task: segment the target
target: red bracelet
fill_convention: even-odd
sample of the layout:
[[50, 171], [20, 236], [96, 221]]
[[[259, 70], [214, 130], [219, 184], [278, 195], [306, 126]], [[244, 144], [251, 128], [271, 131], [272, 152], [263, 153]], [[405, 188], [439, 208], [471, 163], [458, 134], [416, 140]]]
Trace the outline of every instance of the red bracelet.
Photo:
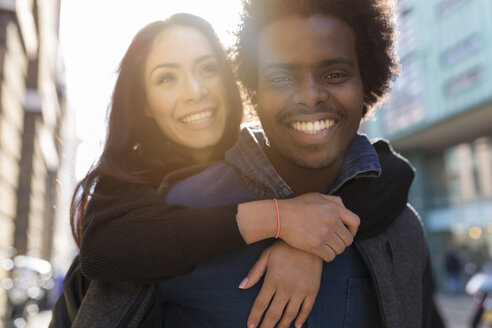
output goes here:
[[276, 198], [273, 198], [274, 202], [275, 202], [277, 217], [277, 232], [275, 236], [276, 239], [278, 239], [280, 231], [280, 217], [279, 213], [278, 202]]

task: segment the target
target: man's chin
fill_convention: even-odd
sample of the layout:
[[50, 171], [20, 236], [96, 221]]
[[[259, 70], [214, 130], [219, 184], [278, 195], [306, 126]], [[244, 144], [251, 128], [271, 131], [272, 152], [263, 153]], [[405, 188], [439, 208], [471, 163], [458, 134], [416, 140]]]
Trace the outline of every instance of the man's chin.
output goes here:
[[326, 169], [331, 167], [338, 161], [331, 159], [327, 158], [326, 156], [322, 157], [318, 156], [296, 156], [290, 155], [285, 158], [293, 165], [303, 169], [310, 170], [315, 170]]

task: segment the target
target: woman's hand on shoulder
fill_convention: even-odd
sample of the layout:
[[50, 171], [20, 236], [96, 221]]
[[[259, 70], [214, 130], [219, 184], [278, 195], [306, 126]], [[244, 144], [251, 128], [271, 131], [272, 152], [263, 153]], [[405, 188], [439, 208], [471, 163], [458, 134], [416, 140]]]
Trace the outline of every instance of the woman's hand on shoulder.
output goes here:
[[336, 255], [340, 254], [351, 244], [360, 224], [360, 219], [356, 214], [345, 208], [341, 198], [337, 196], [324, 195], [319, 193], [309, 193], [297, 197], [278, 201], [280, 220], [280, 232], [279, 237], [291, 246], [300, 249], [318, 256], [328, 262], [332, 261]]
[[292, 321], [295, 320], [295, 327], [301, 327], [311, 311], [320, 287], [323, 260], [319, 257], [294, 248], [279, 240], [264, 250], [260, 257], [250, 270], [247, 276], [240, 285], [240, 288], [246, 289], [256, 284], [265, 273], [264, 282], [251, 310], [247, 323], [247, 327], [257, 327], [263, 315], [265, 315], [261, 324], [261, 328], [276, 327], [289, 327]]
[[[280, 219], [280, 232], [279, 237], [288, 244], [294, 247], [316, 255], [328, 262], [333, 260], [337, 254], [341, 253], [351, 244], [360, 224], [360, 218], [345, 207], [340, 197], [325, 195], [318, 193], [309, 193], [294, 198], [278, 200], [278, 212]], [[273, 200], [263, 200], [239, 204], [236, 218], [239, 230], [245, 242], [249, 244], [275, 236], [278, 228], [276, 207]]]

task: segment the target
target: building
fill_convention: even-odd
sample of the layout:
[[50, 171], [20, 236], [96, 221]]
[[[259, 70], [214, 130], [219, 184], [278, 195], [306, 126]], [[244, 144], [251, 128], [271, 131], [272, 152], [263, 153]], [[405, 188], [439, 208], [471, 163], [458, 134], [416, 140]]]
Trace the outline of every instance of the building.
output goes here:
[[[16, 254], [25, 254], [50, 260], [52, 251], [55, 212], [58, 195], [57, 179], [63, 140], [60, 136], [62, 122], [65, 115], [65, 92], [62, 61], [59, 53], [58, 34], [60, 0], [0, 0], [0, 196], [0, 261], [10, 255], [8, 250], [15, 249]], [[0, 316], [4, 315], [6, 294], [0, 288]], [[0, 268], [0, 280], [6, 277], [6, 272]]]
[[402, 74], [395, 82], [389, 98], [376, 115], [376, 120], [366, 122], [362, 129], [371, 137], [381, 136], [390, 140], [395, 148], [409, 159], [416, 168], [417, 176], [411, 191], [410, 199], [422, 216], [432, 253], [435, 273], [441, 288], [445, 288], [445, 256], [451, 252], [456, 253], [461, 263], [462, 271], [461, 287], [467, 276], [492, 257], [492, 60], [492, 1], [486, 0], [398, 0], [399, 32], [398, 52], [402, 67]]

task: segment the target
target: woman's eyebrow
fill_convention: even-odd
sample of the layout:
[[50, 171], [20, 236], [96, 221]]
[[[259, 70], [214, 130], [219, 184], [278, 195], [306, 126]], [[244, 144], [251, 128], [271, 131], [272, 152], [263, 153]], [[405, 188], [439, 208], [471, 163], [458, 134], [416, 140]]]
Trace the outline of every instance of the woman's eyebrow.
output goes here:
[[150, 71], [149, 76], [151, 76], [154, 71], [160, 68], [178, 68], [180, 65], [177, 63], [162, 63], [157, 65]]
[[[160, 68], [177, 68], [181, 65], [178, 63], [163, 63], [156, 65], [151, 71], [148, 76], [151, 76], [154, 71]], [[199, 63], [206, 60], [210, 58], [215, 58], [216, 56], [212, 54], [208, 54], [201, 56], [194, 60], [195, 63]]]
[[213, 54], [208, 54], [201, 56], [194, 60], [195, 63], [199, 63], [206, 60], [210, 58], [215, 58], [217, 57]]
[[290, 70], [294, 70], [297, 66], [297, 65], [290, 63], [279, 63], [273, 62], [275, 63], [269, 63], [265, 65], [261, 68], [261, 72], [263, 72], [270, 69], [277, 69]]

